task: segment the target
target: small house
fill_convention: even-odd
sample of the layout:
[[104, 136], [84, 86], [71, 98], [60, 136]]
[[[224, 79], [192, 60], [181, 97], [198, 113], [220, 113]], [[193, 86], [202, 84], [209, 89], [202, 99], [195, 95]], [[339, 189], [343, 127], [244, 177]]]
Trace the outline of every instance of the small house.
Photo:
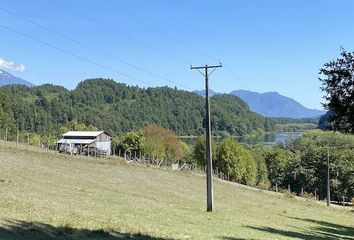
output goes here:
[[111, 136], [104, 131], [70, 131], [64, 134], [63, 134], [61, 139], [57, 142], [58, 146], [59, 152], [63, 152], [73, 154], [77, 154], [97, 156], [106, 156], [111, 154]]

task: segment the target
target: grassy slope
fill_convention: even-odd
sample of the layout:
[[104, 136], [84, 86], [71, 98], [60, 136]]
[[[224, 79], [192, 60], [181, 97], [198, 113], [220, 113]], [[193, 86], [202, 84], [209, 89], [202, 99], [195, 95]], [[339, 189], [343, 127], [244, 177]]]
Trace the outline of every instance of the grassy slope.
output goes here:
[[286, 239], [290, 238], [311, 239], [354, 239], [354, 211], [329, 208], [310, 202], [290, 199], [278, 194], [272, 194], [251, 190], [226, 183], [216, 181], [214, 187], [216, 211], [212, 213], [205, 213], [205, 181], [204, 177], [173, 171], [131, 165], [114, 160], [64, 156], [52, 153], [18, 150], [0, 145], [0, 239], [146, 239], [226, 239], [230, 240], [243, 239]]

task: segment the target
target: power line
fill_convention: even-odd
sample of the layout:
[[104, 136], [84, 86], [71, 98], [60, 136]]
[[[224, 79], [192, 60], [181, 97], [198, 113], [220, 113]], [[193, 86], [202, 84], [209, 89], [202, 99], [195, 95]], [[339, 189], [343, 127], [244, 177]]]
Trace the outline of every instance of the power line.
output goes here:
[[55, 49], [68, 55], [72, 56], [81, 60], [97, 66], [104, 69], [114, 72], [118, 74], [134, 80], [148, 85], [151, 86], [151, 84], [147, 82], [137, 78], [121, 72], [109, 67], [105, 66], [101, 64], [91, 60], [83, 57], [79, 55], [66, 50], [41, 40], [14, 29], [10, 27], [0, 24], [0, 28], [1, 27], [22, 36], [32, 40], [40, 43], [48, 47]]
[[125, 64], [140, 71], [156, 77], [164, 80], [174, 84], [182, 86], [184, 88], [188, 89], [188, 87], [184, 86], [181, 84], [174, 82], [174, 81], [167, 78], [159, 75], [143, 68], [130, 63], [124, 60], [118, 58], [110, 54], [100, 50], [81, 42], [74, 39], [64, 34], [55, 31], [44, 26], [12, 12], [8, 10], [1, 7], [0, 6], [0, 10], [1, 10], [11, 15], [29, 23], [38, 27], [46, 31], [56, 35], [62, 38], [70, 41], [80, 46], [95, 52], [112, 59], [118, 62], [124, 63]]
[[225, 68], [231, 75], [236, 81], [238, 81], [248, 89], [250, 89], [247, 84], [238, 77], [229, 67], [224, 65]]
[[221, 94], [225, 93], [229, 93], [224, 91], [226, 90], [225, 89], [219, 85], [216, 81], [210, 81], [211, 85], [210, 83], [211, 87], [211, 90], [216, 91], [218, 93], [223, 93]]
[[[90, 22], [104, 29], [117, 33], [122, 36], [126, 38], [134, 41], [143, 46], [158, 52], [167, 56], [174, 59], [184, 63], [185, 64], [191, 65], [189, 61], [168, 53], [157, 48], [151, 46], [139, 40], [135, 39], [128, 35], [117, 31], [117, 30], [106, 25], [96, 20], [70, 8], [60, 3], [56, 0], [51, 0], [54, 4], [75, 15], [85, 19]], [[174, 38], [163, 32], [151, 25], [147, 23], [145, 23], [150, 28], [171, 39], [172, 39], [187, 48], [192, 49], [200, 54], [205, 55], [205, 54], [198, 50], [193, 48], [193, 47], [187, 45], [177, 39]], [[144, 21], [137, 18], [120, 8], [114, 4], [112, 4], [112, 9], [113, 8], [124, 13], [142, 24], [144, 24], [144, 22]], [[193, 90], [181, 84], [178, 84], [181, 86], [186, 89], [190, 91], [194, 91]], [[219, 85], [219, 90], [220, 88], [222, 92], [227, 92], [225, 91], [224, 91]], [[206, 55], [210, 58], [214, 58], [213, 57]], [[161, 78], [165, 80], [167, 79], [164, 77]], [[108, 1], [105, 2], [111, 5]], [[167, 81], [171, 82], [172, 81], [168, 80]], [[176, 84], [175, 81], [174, 84]]]
[[[228, 66], [222, 61], [204, 52], [197, 49], [190, 45], [185, 43], [186, 42], [181, 41], [165, 32], [161, 30], [155, 26], [145, 21], [126, 11], [115, 4], [110, 0], [103, 0], [114, 9], [124, 14], [139, 23], [146, 26], [150, 29], [160, 34], [184, 47], [194, 51], [195, 52], [217, 62], [223, 62], [223, 65], [227, 71], [235, 80], [239, 82], [247, 88], [249, 89], [249, 88]], [[222, 87], [218, 86], [223, 92], [227, 93]]]
[[[143, 42], [143, 41], [135, 39], [128, 35], [117, 31], [117, 30], [106, 25], [96, 20], [66, 6], [56, 0], [51, 0], [54, 4], [69, 12], [86, 20], [102, 28], [118, 34], [137, 43], [142, 46], [148, 48], [174, 59], [184, 63], [185, 64], [191, 65], [189, 61], [168, 53], [152, 46]], [[125, 11], [114, 4], [112, 4], [106, 0], [106, 3], [112, 6], [112, 8], [117, 10], [134, 19], [140, 23], [146, 25], [151, 29], [161, 34], [183, 46], [186, 48], [191, 49], [201, 55], [203, 55], [211, 59], [216, 60], [217, 59], [203, 52], [196, 49], [189, 45], [184, 43], [173, 37], [167, 34], [150, 24], [144, 21]], [[185, 86], [178, 84], [189, 91], [193, 91], [193, 90]], [[218, 85], [218, 88], [223, 92], [228, 92]], [[161, 77], [165, 80], [167, 78]], [[171, 82], [170, 80], [167, 81]]]
[[133, 38], [130, 36], [126, 34], [119, 32], [115, 29], [108, 26], [96, 20], [70, 8], [69, 8], [56, 0], [51, 0], [54, 4], [71, 13], [85, 19], [90, 22], [102, 28], [118, 34], [125, 38], [126, 38], [139, 44], [140, 45], [160, 53], [174, 59], [189, 65], [190, 64], [189, 62], [174, 55], [168, 53], [152, 46], [140, 40]]
[[[143, 20], [126, 11], [119, 7], [115, 4], [111, 3], [113, 2], [109, 0], [103, 0], [108, 4], [114, 9], [122, 13], [140, 23], [146, 26], [156, 32], [157, 32], [162, 35], [169, 39], [174, 41], [183, 46], [186, 48], [192, 49], [193, 51], [197, 52], [202, 55], [206, 55], [206, 56], [208, 55], [204, 53], [195, 48], [190, 45], [185, 43], [170, 35], [163, 31], [162, 31], [158, 28]], [[211, 58], [213, 57], [209, 56], [207, 57]]]

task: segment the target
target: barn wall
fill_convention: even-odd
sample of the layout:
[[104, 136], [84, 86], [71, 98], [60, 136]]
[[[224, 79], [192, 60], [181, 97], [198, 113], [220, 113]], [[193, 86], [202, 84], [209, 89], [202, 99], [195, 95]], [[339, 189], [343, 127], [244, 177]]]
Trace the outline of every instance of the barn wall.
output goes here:
[[106, 151], [107, 155], [110, 155], [111, 153], [111, 143], [109, 142], [97, 142], [97, 147], [98, 149]]
[[103, 134], [100, 134], [97, 138], [99, 142], [110, 142], [111, 141], [111, 137], [105, 133], [101, 133]]

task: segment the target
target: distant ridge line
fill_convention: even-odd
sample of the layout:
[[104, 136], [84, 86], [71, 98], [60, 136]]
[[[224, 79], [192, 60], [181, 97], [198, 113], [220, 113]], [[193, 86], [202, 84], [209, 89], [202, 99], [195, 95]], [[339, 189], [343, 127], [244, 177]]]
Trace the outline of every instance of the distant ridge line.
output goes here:
[[[275, 91], [271, 92], [260, 93], [252, 91], [244, 90], [235, 90], [227, 94], [233, 95], [239, 97], [249, 105], [251, 111], [253, 111], [267, 117], [286, 117], [299, 119], [300, 118], [307, 118], [318, 117], [326, 113], [325, 111], [316, 109], [311, 109], [304, 106], [295, 100], [286, 96], [282, 95]], [[210, 96], [220, 95], [224, 93], [215, 92], [211, 90], [210, 92]], [[193, 91], [201, 96], [205, 95], [203, 90], [199, 91]]]
[[0, 70], [0, 87], [9, 85], [13, 85], [17, 84], [24, 85], [28, 87], [33, 87], [34, 85], [33, 83], [29, 82], [18, 77], [16, 77], [9, 73], [1, 69]]

